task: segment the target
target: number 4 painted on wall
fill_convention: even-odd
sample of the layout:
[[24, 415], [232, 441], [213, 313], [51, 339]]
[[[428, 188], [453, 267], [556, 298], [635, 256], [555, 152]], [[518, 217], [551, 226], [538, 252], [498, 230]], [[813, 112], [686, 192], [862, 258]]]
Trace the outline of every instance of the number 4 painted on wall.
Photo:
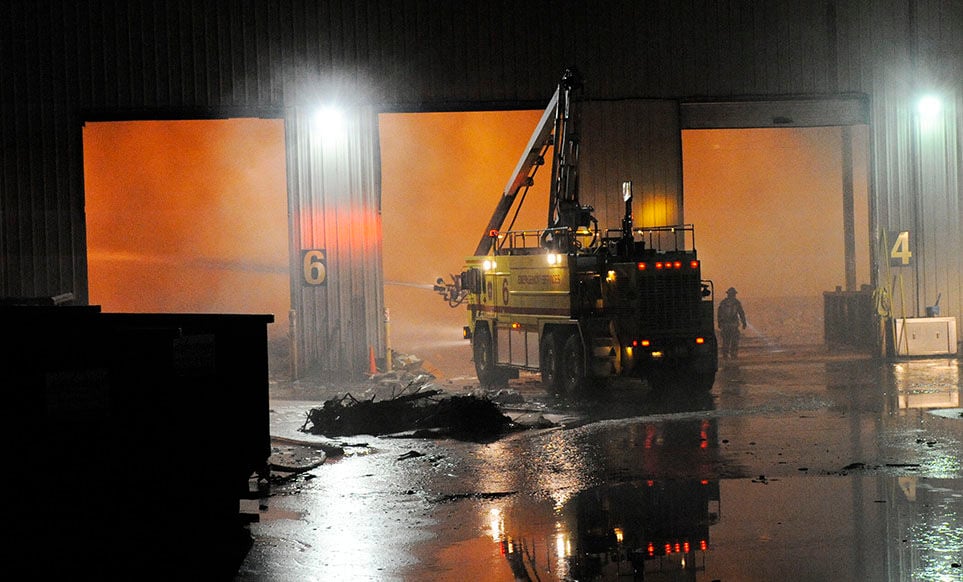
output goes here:
[[911, 265], [912, 254], [910, 244], [910, 231], [900, 231], [891, 234], [891, 240], [894, 241], [889, 251], [889, 257], [890, 265], [895, 267]]

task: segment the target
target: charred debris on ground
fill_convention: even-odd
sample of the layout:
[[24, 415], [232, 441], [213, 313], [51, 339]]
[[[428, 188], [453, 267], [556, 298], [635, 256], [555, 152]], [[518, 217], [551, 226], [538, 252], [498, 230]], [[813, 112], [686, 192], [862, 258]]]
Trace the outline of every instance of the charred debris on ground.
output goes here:
[[452, 395], [434, 387], [434, 376], [426, 373], [416, 374], [407, 372], [387, 373], [371, 379], [382, 385], [394, 384], [389, 394], [379, 399], [375, 396], [358, 398], [349, 393], [324, 401], [320, 407], [311, 408], [306, 414], [306, 419], [300, 430], [311, 434], [332, 437], [364, 434], [376, 436], [396, 436], [410, 438], [451, 438], [469, 441], [491, 441], [511, 431], [531, 428], [531, 426], [518, 424], [500, 410], [498, 403], [487, 396], [474, 394]]

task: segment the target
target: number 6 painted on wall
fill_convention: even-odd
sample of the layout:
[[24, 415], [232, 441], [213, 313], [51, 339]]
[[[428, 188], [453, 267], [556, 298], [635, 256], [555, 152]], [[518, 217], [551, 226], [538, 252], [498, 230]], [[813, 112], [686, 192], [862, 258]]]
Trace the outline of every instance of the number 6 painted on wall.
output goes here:
[[324, 249], [311, 249], [307, 250], [302, 250], [302, 262], [303, 280], [306, 285], [315, 286], [322, 286], [326, 285], [327, 274], [326, 271], [326, 253]]

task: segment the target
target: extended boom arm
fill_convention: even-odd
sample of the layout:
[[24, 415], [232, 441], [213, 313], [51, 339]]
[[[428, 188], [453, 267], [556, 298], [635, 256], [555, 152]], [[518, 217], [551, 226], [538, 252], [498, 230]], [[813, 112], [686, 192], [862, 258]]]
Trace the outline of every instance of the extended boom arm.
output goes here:
[[544, 112], [508, 182], [475, 252], [476, 256], [486, 254], [492, 246], [491, 232], [500, 230], [522, 188], [532, 185], [534, 174], [539, 166], [544, 165], [544, 156], [549, 146], [556, 144], [553, 160], [552, 190], [550, 204], [549, 226], [558, 226], [560, 211], [565, 204], [559, 201], [573, 202], [578, 207], [577, 185], [575, 171], [578, 148], [577, 136], [572, 126], [572, 91], [580, 86], [580, 80], [574, 71], [568, 70], [565, 74]]

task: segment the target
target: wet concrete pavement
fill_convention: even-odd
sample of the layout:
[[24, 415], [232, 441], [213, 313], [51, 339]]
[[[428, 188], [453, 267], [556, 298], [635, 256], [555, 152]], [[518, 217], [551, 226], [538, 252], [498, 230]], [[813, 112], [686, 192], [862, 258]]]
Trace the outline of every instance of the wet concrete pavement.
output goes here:
[[[828, 356], [817, 351], [752, 353], [721, 370], [709, 394], [660, 393], [639, 382], [619, 382], [602, 396], [571, 402], [557, 400], [540, 388], [536, 376], [523, 376], [509, 386], [523, 401], [505, 405], [506, 415], [541, 413], [557, 426], [516, 432], [490, 443], [356, 436], [330, 439], [300, 432], [307, 410], [339, 391], [337, 386], [275, 386], [272, 403], [272, 435], [295, 442], [342, 446], [344, 454], [272, 486], [269, 494], [251, 508], [260, 520], [250, 526], [254, 542], [239, 570], [236, 580], [597, 580], [642, 579], [659, 580], [963, 580], [963, 430], [960, 361], [946, 358], [883, 363], [861, 356]], [[476, 388], [470, 378], [440, 380], [434, 385], [458, 394]]]

